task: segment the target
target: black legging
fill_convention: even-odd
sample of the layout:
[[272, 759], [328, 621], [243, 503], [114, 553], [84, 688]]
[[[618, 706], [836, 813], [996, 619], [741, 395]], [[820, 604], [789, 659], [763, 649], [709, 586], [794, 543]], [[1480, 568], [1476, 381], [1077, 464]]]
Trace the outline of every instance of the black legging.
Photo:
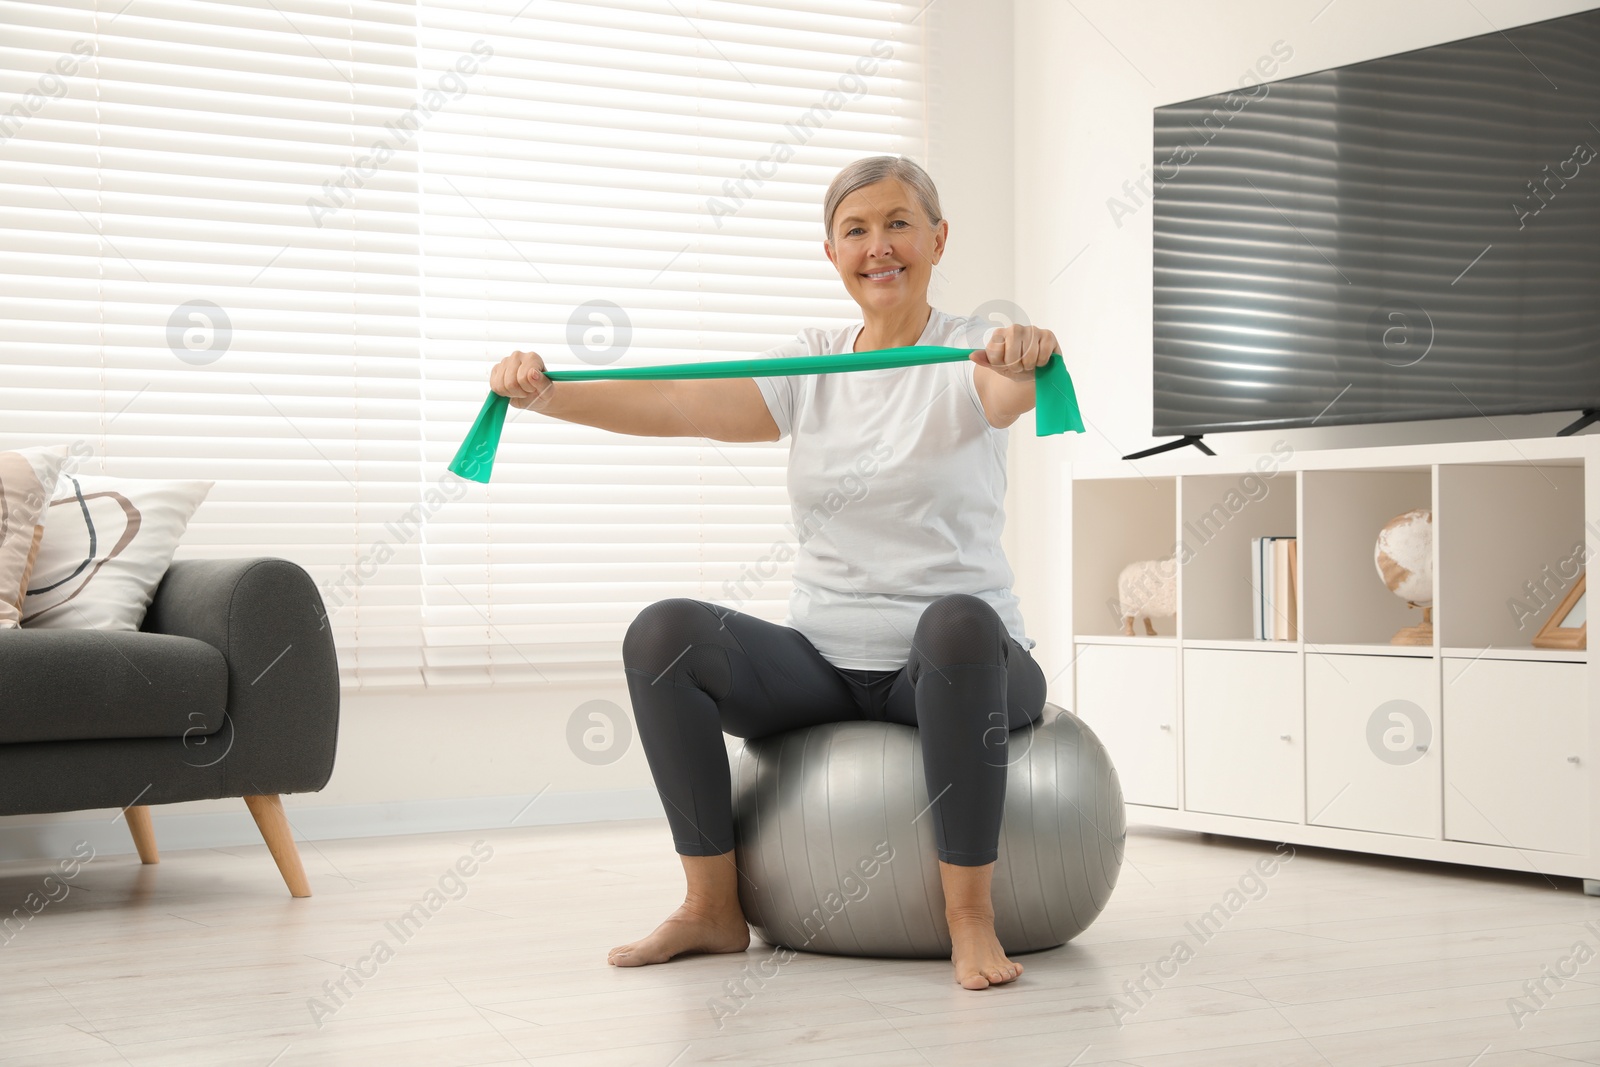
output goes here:
[[939, 858], [954, 865], [977, 866], [995, 861], [1005, 794], [1007, 734], [1040, 718], [1046, 694], [1044, 671], [1008, 632], [992, 605], [971, 594], [950, 594], [931, 602], [918, 621], [907, 666], [889, 672], [834, 667], [799, 631], [708, 602], [686, 598], [665, 599], [645, 607], [630, 626], [623, 642], [624, 668], [638, 731], [680, 855], [723, 855], [734, 848], [731, 784], [723, 732], [748, 739], [827, 722], [866, 719], [918, 726]]

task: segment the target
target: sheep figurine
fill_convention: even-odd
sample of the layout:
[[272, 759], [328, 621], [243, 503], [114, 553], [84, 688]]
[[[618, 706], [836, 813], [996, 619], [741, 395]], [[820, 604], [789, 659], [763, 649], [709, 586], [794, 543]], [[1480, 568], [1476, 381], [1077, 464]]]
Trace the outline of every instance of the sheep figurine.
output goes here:
[[1121, 572], [1118, 579], [1118, 610], [1125, 636], [1134, 636], [1134, 618], [1143, 615], [1146, 635], [1155, 636], [1156, 632], [1151, 622], [1151, 617], [1170, 617], [1176, 615], [1176, 556], [1161, 560], [1147, 560], [1129, 564]]

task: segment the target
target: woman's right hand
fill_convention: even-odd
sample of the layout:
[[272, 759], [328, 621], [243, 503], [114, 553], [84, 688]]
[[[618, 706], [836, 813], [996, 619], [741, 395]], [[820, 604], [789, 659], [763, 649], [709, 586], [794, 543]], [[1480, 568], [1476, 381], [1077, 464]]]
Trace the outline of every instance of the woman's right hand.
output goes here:
[[542, 412], [550, 403], [555, 383], [544, 374], [545, 365], [541, 356], [534, 352], [515, 351], [490, 370], [490, 387], [493, 392], [509, 397], [511, 406], [521, 409], [530, 409]]

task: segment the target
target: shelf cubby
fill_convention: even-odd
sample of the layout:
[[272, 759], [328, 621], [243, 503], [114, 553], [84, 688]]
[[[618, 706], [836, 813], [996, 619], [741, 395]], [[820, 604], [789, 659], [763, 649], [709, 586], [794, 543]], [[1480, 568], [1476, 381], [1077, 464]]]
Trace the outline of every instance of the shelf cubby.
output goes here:
[[1269, 476], [1252, 471], [1241, 474], [1183, 476], [1179, 486], [1180, 536], [1183, 552], [1181, 599], [1182, 633], [1185, 642], [1217, 640], [1282, 645], [1287, 642], [1255, 641], [1253, 599], [1257, 595], [1255, 578], [1251, 571], [1251, 540], [1259, 536], [1296, 534], [1296, 472], [1275, 471]]
[[[1164, 559], [1174, 555], [1174, 533], [1176, 526], [1176, 478], [1109, 479], [1073, 482], [1072, 524], [1073, 632], [1087, 637], [1122, 635], [1122, 622], [1117, 613], [1119, 575], [1125, 566], [1134, 561]], [[1157, 617], [1152, 620], [1161, 636], [1173, 637], [1175, 620]], [[1144, 634], [1141, 621], [1135, 634]]]
[[1302, 633], [1309, 651], [1345, 645], [1387, 645], [1398, 630], [1422, 622], [1422, 610], [1410, 608], [1385, 586], [1374, 562], [1374, 549], [1379, 532], [1392, 518], [1413, 508], [1433, 508], [1432, 467], [1422, 465], [1405, 467], [1302, 471], [1302, 523], [1299, 559], [1302, 581]]
[[1531, 641], [1581, 572], [1584, 564], [1585, 532], [1584, 469], [1578, 460], [1563, 463], [1446, 464], [1439, 467], [1439, 504], [1437, 512], [1438, 605], [1434, 620], [1441, 644], [1463, 649], [1507, 648], [1536, 652]]

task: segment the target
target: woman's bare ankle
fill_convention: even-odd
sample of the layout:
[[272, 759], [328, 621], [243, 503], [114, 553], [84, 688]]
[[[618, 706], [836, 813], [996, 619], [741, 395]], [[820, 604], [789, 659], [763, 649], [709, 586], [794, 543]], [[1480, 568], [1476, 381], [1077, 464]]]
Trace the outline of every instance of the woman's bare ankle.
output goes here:
[[992, 930], [994, 926], [994, 914], [992, 905], [987, 907], [980, 906], [953, 908], [946, 908], [946, 923], [953, 928], [960, 926], [964, 928], [981, 928], [986, 927]]
[[722, 926], [748, 925], [737, 896], [730, 899], [710, 899], [688, 895], [678, 911], [686, 917]]
[[740, 876], [734, 851], [708, 856], [679, 855], [684, 870], [686, 885], [686, 902], [693, 902], [713, 910], [721, 910], [731, 905], [738, 906], [738, 881]]

